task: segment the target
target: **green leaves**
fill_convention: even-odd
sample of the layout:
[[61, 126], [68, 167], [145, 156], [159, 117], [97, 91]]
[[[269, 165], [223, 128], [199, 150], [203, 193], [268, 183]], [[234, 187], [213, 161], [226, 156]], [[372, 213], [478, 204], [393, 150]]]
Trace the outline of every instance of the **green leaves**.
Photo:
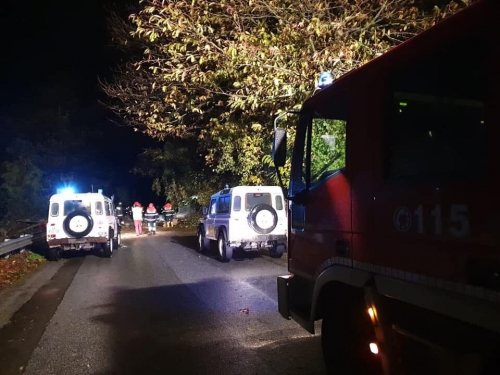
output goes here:
[[[464, 3], [451, 1], [447, 6], [434, 9], [426, 7], [428, 2], [421, 0], [336, 0], [326, 3], [322, 0], [301, 1], [295, 0], [252, 1], [240, 0], [227, 0], [219, 2], [200, 0], [191, 2], [152, 0], [143, 0], [141, 10], [130, 16], [128, 25], [114, 17], [111, 27], [117, 40], [123, 41], [127, 34], [126, 44], [137, 46], [136, 52], [129, 61], [120, 67], [114, 81], [102, 84], [103, 89], [110, 99], [110, 107], [130, 124], [153, 137], [162, 139], [166, 137], [197, 138], [199, 148], [207, 155], [206, 162], [209, 167], [219, 172], [233, 172], [243, 180], [264, 182], [268, 177], [267, 169], [263, 167], [262, 157], [268, 153], [274, 117], [278, 111], [299, 106], [315, 90], [314, 83], [321, 71], [331, 71], [335, 79], [365, 63], [459, 9]], [[257, 132], [253, 127], [257, 122], [261, 127]], [[248, 141], [254, 146], [248, 148]]]

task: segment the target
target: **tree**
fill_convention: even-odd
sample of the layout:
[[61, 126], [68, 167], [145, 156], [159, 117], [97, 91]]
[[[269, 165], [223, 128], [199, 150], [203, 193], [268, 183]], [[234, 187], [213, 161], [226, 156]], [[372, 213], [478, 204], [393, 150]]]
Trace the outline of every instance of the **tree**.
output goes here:
[[[167, 139], [164, 143], [162, 148], [149, 148], [139, 155], [139, 159], [137, 164], [133, 171], [136, 174], [146, 176], [154, 179], [152, 188], [157, 195], [169, 200], [175, 207], [194, 196], [198, 197], [197, 201], [207, 206], [212, 193], [223, 188], [220, 182], [221, 175], [217, 175], [204, 166], [203, 159], [192, 150], [196, 147], [193, 146], [194, 140], [185, 140], [173, 142], [172, 140]], [[226, 180], [223, 182], [231, 184], [238, 182], [233, 178], [232, 180], [230, 176], [225, 176]]]
[[223, 0], [216, 2], [204, 0], [185, 1], [141, 0], [138, 11], [130, 15], [128, 23], [115, 15], [110, 22], [115, 41], [129, 56], [129, 60], [118, 68], [114, 80], [102, 83], [102, 88], [110, 99], [108, 105], [132, 126], [152, 137], [163, 139], [168, 136], [198, 139], [198, 151], [203, 153], [207, 165], [217, 172], [230, 172], [238, 175], [243, 183], [258, 183], [267, 179], [261, 160], [270, 150], [272, 118], [282, 110], [299, 106], [314, 90], [313, 83], [321, 71], [331, 71], [336, 78], [363, 64], [470, 3], [473, 0], [338, 0], [327, 2], [320, 0], [305, 2], [294, 0]]
[[30, 143], [19, 139], [12, 142], [12, 145], [6, 150], [11, 159], [4, 161], [2, 167], [0, 193], [3, 210], [1, 219], [10, 221], [22, 219], [40, 219], [46, 215], [47, 198], [50, 196], [43, 185], [43, 172], [36, 164], [36, 156], [32, 153], [33, 145]]
[[56, 84], [51, 90], [40, 91], [32, 97], [33, 106], [28, 106], [24, 102], [17, 110], [10, 108], [9, 113], [2, 118], [3, 144], [0, 166], [0, 202], [4, 208], [0, 214], [0, 221], [13, 221], [21, 219], [39, 219], [46, 218], [48, 201], [51, 195], [57, 192], [57, 188], [67, 185], [75, 186], [80, 192], [91, 191], [91, 183], [96, 188], [103, 188], [106, 194], [112, 194], [111, 187], [116, 183], [118, 167], [112, 161], [113, 143], [109, 142], [104, 148], [102, 139], [111, 139], [110, 135], [96, 126], [102, 119], [93, 107], [83, 107], [73, 93]]

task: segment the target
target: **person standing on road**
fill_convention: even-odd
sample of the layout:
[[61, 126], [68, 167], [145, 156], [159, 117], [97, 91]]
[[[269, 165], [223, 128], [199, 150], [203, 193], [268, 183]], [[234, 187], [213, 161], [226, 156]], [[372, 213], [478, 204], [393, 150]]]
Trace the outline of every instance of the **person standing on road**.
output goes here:
[[158, 220], [159, 216], [157, 211], [153, 203], [150, 203], [146, 211], [145, 215], [145, 219], [148, 225], [148, 235], [154, 235], [156, 232], [156, 221]]
[[170, 201], [166, 201], [168, 202], [163, 206], [163, 212], [165, 216], [166, 226], [168, 227], [172, 227], [173, 225], [173, 223], [172, 223], [175, 213], [176, 212], [172, 209], [172, 205]]
[[122, 204], [122, 202], [119, 202], [117, 206], [115, 208], [116, 217], [118, 218], [120, 224], [124, 223], [123, 222], [124, 214], [124, 210]]
[[142, 233], [143, 210], [143, 209], [139, 202], [135, 202], [132, 209], [132, 214], [135, 228], [136, 236], [140, 236]]

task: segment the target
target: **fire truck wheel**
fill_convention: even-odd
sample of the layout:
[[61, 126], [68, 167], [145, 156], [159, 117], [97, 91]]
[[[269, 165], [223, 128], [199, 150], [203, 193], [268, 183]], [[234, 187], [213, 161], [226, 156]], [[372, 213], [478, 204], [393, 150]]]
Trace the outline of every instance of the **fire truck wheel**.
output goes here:
[[232, 259], [233, 249], [233, 248], [228, 245], [227, 242], [226, 235], [224, 230], [220, 230], [217, 242], [218, 248], [218, 256], [221, 262], [228, 262]]
[[91, 216], [86, 212], [82, 210], [76, 210], [71, 213], [64, 219], [63, 224], [63, 228], [66, 233], [70, 236], [76, 238], [80, 238], [84, 237], [90, 233], [93, 227], [93, 220]]
[[275, 209], [271, 206], [267, 204], [260, 204], [255, 206], [250, 213], [250, 224], [254, 231], [260, 234], [267, 234], [272, 232], [275, 228], [278, 222], [278, 217]]
[[325, 313], [322, 323], [322, 334], [321, 338], [323, 355], [326, 368], [329, 375], [354, 375], [363, 374], [378, 375], [382, 374], [379, 358], [372, 354], [369, 349], [369, 344], [374, 338], [374, 331], [369, 316], [366, 311], [366, 308], [361, 299], [361, 303], [341, 305], [331, 305]]

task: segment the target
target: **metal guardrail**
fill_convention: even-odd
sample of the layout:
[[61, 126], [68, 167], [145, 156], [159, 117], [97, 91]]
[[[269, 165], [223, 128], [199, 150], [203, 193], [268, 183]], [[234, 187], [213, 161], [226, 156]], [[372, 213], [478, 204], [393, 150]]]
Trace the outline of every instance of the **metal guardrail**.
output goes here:
[[27, 235], [16, 239], [12, 239], [0, 244], [0, 256], [2, 256], [14, 251], [23, 249], [24, 248], [28, 246], [32, 245], [35, 238], [33, 235]]
[[19, 236], [19, 238], [10, 239], [0, 244], [0, 257], [36, 244], [39, 244], [40, 242], [45, 240], [46, 236], [45, 224], [43, 222], [29, 221], [18, 221], [19, 224], [30, 225], [21, 228], [17, 228], [16, 230]]

